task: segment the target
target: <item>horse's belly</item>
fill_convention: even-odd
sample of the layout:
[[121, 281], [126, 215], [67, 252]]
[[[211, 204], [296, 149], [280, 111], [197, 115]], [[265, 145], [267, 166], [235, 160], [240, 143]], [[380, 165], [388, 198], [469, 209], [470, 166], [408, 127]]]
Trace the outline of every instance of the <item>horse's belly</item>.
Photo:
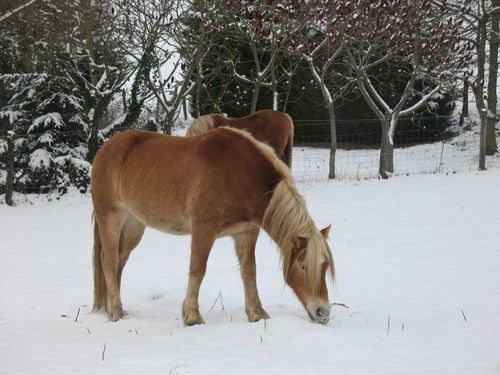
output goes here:
[[221, 230], [218, 235], [220, 237], [234, 235], [250, 231], [250, 230], [259, 229], [258, 225], [255, 224], [250, 222], [242, 222], [244, 223], [239, 223], [230, 225]]
[[149, 218], [147, 225], [151, 227], [166, 233], [180, 235], [186, 235], [191, 233], [191, 227], [190, 223], [184, 221], [178, 220], [167, 220], [164, 218], [159, 218], [156, 220]]
[[129, 209], [133, 215], [147, 226], [167, 233], [181, 235], [191, 234], [192, 229], [190, 218], [182, 212], [174, 212], [165, 209], [156, 211], [150, 210], [144, 210], [144, 207], [140, 209], [129, 206]]

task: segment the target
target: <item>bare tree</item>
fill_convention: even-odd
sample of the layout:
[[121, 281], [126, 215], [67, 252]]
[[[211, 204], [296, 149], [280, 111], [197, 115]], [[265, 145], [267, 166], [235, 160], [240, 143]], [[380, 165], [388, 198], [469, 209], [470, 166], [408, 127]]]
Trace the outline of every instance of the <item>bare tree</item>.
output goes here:
[[126, 37], [126, 42], [123, 47], [123, 52], [136, 66], [132, 79], [126, 115], [114, 125], [119, 127], [123, 123], [128, 123], [136, 121], [145, 102], [153, 100], [164, 115], [162, 131], [170, 135], [174, 123], [180, 114], [180, 110], [195, 86], [195, 79], [194, 75], [207, 49], [207, 42], [209, 34], [204, 29], [199, 29], [192, 32], [193, 38], [187, 38], [187, 29], [191, 27], [202, 27], [202, 24], [190, 21], [196, 20], [196, 11], [192, 2], [177, 0], [115, 0], [118, 6], [121, 25], [120, 27]]
[[[272, 104], [273, 110], [278, 110], [280, 106], [278, 87], [282, 82], [290, 82], [290, 72], [297, 68], [298, 61], [290, 63], [290, 53], [296, 49], [298, 41], [298, 31], [302, 30], [300, 13], [304, 8], [297, 2], [292, 0], [267, 2], [256, 0], [246, 0], [238, 2], [228, 1], [217, 1], [215, 9], [210, 16], [213, 20], [212, 24], [215, 30], [220, 34], [242, 46], [247, 47], [251, 53], [250, 61], [243, 61], [237, 49], [229, 59], [235, 79], [252, 90], [252, 97], [250, 107], [250, 112], [255, 112], [263, 88], [270, 90], [273, 98]], [[250, 75], [243, 74], [238, 69], [243, 64], [252, 66]]]
[[498, 102], [497, 93], [498, 69], [499, 65], [498, 56], [498, 52], [500, 36], [499, 34], [500, 6], [500, 0], [491, 0], [491, 7], [488, 12], [491, 18], [491, 32], [489, 42], [490, 49], [488, 82], [488, 96], [487, 105], [488, 109], [487, 122], [486, 149], [485, 151], [487, 155], [492, 155], [498, 151], [496, 136], [497, 100]]
[[487, 32], [489, 19], [489, 15], [486, 10], [486, 0], [480, 0], [475, 2], [475, 7], [470, 9], [469, 16], [474, 20], [473, 27], [475, 34], [476, 60], [477, 72], [472, 83], [472, 87], [475, 98], [476, 107], [480, 117], [480, 135], [479, 158], [479, 170], [485, 170], [486, 166], [485, 160], [488, 135], [488, 121], [487, 102], [485, 102], [485, 96], [486, 68], [487, 52], [486, 48], [487, 44]]
[[302, 5], [302, 11], [299, 16], [303, 27], [297, 31], [299, 41], [296, 49], [300, 56], [307, 64], [312, 75], [313, 81], [319, 88], [323, 96], [324, 104], [328, 111], [330, 127], [330, 138], [329, 179], [335, 179], [335, 163], [337, 144], [335, 105], [338, 99], [342, 98], [352, 84], [349, 76], [342, 73], [345, 69], [343, 63], [346, 31], [355, 16], [351, 9], [352, 4], [341, 1], [310, 1]]
[[126, 81], [128, 66], [126, 62], [119, 53], [119, 47], [122, 43], [121, 35], [116, 30], [116, 12], [112, 4], [85, 0], [66, 2], [69, 21], [68, 29], [69, 38], [66, 51], [55, 52], [65, 65], [67, 74], [73, 81], [80, 95], [85, 101], [85, 113], [89, 122], [88, 160], [92, 161], [100, 145], [99, 130], [106, 127], [106, 112], [115, 94], [119, 92]]
[[480, 120], [480, 130], [479, 170], [486, 169], [485, 156], [494, 154], [497, 150], [495, 126], [497, 96], [496, 92], [498, 68], [498, 17], [500, 6], [498, 0], [475, 0], [467, 2], [453, 2], [449, 4], [449, 14], [455, 14], [459, 12], [464, 12], [463, 24], [461, 26], [461, 38], [474, 46], [475, 52], [473, 68], [470, 74], [471, 78], [470, 83], [474, 96]]
[[[381, 150], [379, 168], [379, 175], [383, 178], [388, 178], [394, 171], [393, 153], [394, 149], [394, 137], [399, 117], [410, 115], [423, 106], [449, 84], [454, 84], [457, 72], [465, 67], [464, 60], [454, 56], [465, 56], [467, 52], [467, 45], [459, 43], [458, 30], [461, 23], [461, 17], [450, 18], [441, 16], [447, 5], [445, 1], [435, 4], [429, 0], [414, 0], [409, 2], [380, 2], [377, 7], [370, 5], [357, 8], [359, 13], [363, 12], [366, 16], [359, 16], [348, 31], [349, 46], [346, 50], [349, 60], [356, 72], [356, 83], [369, 106], [380, 120], [382, 131]], [[394, 96], [395, 92], [390, 86], [388, 91], [384, 81], [377, 77], [387, 68], [395, 73], [404, 85], [404, 89], [398, 97]], [[367, 20], [372, 20], [375, 29], [366, 24]]]

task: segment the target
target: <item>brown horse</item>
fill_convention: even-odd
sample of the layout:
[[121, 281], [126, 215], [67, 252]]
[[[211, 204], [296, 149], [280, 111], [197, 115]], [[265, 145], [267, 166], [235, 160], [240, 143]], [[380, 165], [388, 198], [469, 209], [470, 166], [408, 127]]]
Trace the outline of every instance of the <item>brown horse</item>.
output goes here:
[[213, 114], [202, 116], [193, 121], [186, 134], [188, 136], [199, 135], [221, 126], [227, 126], [248, 131], [259, 141], [266, 143], [272, 147], [283, 162], [291, 168], [292, 160], [294, 129], [293, 120], [288, 114], [272, 110], [261, 110], [241, 118], [232, 118], [224, 116], [220, 114]]
[[103, 145], [95, 157], [91, 177], [92, 197], [94, 208], [94, 311], [104, 307], [110, 319], [116, 321], [123, 316], [120, 288], [122, 271], [132, 250], [138, 245], [147, 225], [169, 233], [192, 235], [188, 288], [182, 308], [183, 321], [187, 325], [203, 323], [198, 304], [199, 289], [206, 270], [207, 259], [216, 238], [229, 235], [234, 239], [245, 291], [245, 307], [249, 322], [270, 317], [262, 308], [256, 285], [255, 244], [260, 228], [264, 229], [277, 244], [281, 253], [285, 280], [292, 288], [313, 320], [323, 323], [328, 322], [330, 310], [325, 276], [328, 268], [334, 277], [333, 258], [326, 240], [330, 227], [319, 231], [310, 217], [304, 200], [297, 191], [289, 170], [276, 156], [272, 149], [240, 130], [223, 127], [199, 136], [189, 137], [176, 137], [147, 132], [130, 131], [116, 135]]

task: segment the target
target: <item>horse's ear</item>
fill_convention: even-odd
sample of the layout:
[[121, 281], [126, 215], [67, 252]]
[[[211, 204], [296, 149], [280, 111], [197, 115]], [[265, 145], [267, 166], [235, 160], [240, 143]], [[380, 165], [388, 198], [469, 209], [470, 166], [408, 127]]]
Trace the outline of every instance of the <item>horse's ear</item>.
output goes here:
[[331, 228], [331, 225], [330, 225], [326, 227], [321, 230], [320, 231], [320, 232], [323, 236], [326, 240], [327, 239]]

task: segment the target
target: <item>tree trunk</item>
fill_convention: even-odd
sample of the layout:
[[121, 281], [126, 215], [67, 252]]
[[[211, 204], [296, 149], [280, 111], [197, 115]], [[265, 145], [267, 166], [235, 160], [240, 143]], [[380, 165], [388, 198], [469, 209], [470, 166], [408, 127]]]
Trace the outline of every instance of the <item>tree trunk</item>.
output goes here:
[[274, 63], [271, 68], [271, 90], [273, 101], [273, 105], [272, 109], [276, 111], [278, 110], [279, 106], [279, 96], [277, 90], [277, 82], [275, 74], [275, 68]]
[[194, 111], [195, 113], [195, 118], [197, 118], [201, 116], [200, 105], [201, 96], [202, 80], [202, 71], [201, 64], [198, 65], [198, 69], [196, 72], [196, 82], [195, 101], [194, 99], [195, 105]]
[[94, 159], [99, 147], [98, 140], [98, 130], [96, 126], [92, 126], [91, 131], [91, 133], [88, 142], [88, 149], [87, 160], [91, 163], [92, 163]]
[[7, 171], [5, 191], [5, 199], [7, 205], [12, 206], [13, 204], [13, 193], [14, 159], [14, 144], [13, 140], [11, 136], [7, 135], [6, 139], [7, 143], [7, 163], [6, 167]]
[[463, 126], [465, 118], [469, 116], [469, 107], [468, 109], [469, 102], [469, 98], [468, 94], [469, 88], [469, 84], [468, 77], [465, 77], [464, 80], [463, 92], [462, 101], [463, 99], [462, 109], [459, 122], [459, 126]]
[[105, 110], [109, 103], [111, 97], [106, 99], [102, 98], [99, 103], [95, 106], [94, 117], [91, 123], [91, 130], [89, 139], [88, 144], [88, 151], [87, 160], [92, 163], [99, 148], [99, 140], [98, 135], [99, 130], [105, 128]]
[[125, 88], [121, 90], [122, 94], [122, 99], [123, 111], [125, 114], [128, 110], [127, 97]]
[[166, 113], [164, 126], [163, 130], [164, 134], [171, 135], [172, 133], [173, 121], [174, 113]]
[[390, 139], [390, 133], [389, 135], [390, 125], [389, 120], [384, 120], [382, 124], [381, 147], [380, 153], [379, 172], [379, 176], [384, 179], [388, 179], [394, 171], [394, 160], [393, 156], [394, 152], [394, 146]]
[[286, 112], [287, 107], [289, 100], [291, 89], [292, 79], [290, 75], [288, 81], [288, 82], [286, 90], [285, 98], [283, 102], [282, 109], [283, 112]]
[[[495, 11], [492, 16], [492, 32], [490, 42], [489, 74], [488, 81], [488, 96], [487, 105], [488, 109], [487, 120], [486, 140], [485, 151], [486, 155], [492, 155], [497, 152], [496, 131], [495, 127], [496, 121], [497, 92], [498, 58], [499, 36], [499, 27], [500, 11]], [[500, 0], [492, 0], [492, 8], [500, 7]]]
[[487, 21], [484, 15], [478, 22], [476, 39], [477, 61], [477, 69], [478, 67], [477, 75], [474, 81], [473, 91], [474, 93], [476, 105], [480, 118], [480, 131], [479, 154], [479, 170], [485, 170], [485, 154], [486, 132], [487, 127], [486, 120], [487, 110], [485, 106], [484, 99], [485, 64], [486, 60], [486, 43], [487, 27], [486, 29]]
[[480, 134], [479, 157], [479, 170], [486, 170], [485, 158], [486, 152], [486, 145], [487, 123], [487, 113], [486, 109], [483, 109], [480, 113]]
[[255, 83], [253, 96], [252, 97], [252, 102], [251, 104], [250, 113], [252, 113], [256, 112], [258, 99], [259, 97], [261, 83], [258, 79]]
[[336, 128], [336, 122], [334, 104], [329, 102], [328, 107], [330, 125], [331, 141], [329, 165], [329, 172], [328, 179], [335, 179], [336, 175], [335, 172], [336, 166], [335, 168], [336, 158], [337, 143]]

